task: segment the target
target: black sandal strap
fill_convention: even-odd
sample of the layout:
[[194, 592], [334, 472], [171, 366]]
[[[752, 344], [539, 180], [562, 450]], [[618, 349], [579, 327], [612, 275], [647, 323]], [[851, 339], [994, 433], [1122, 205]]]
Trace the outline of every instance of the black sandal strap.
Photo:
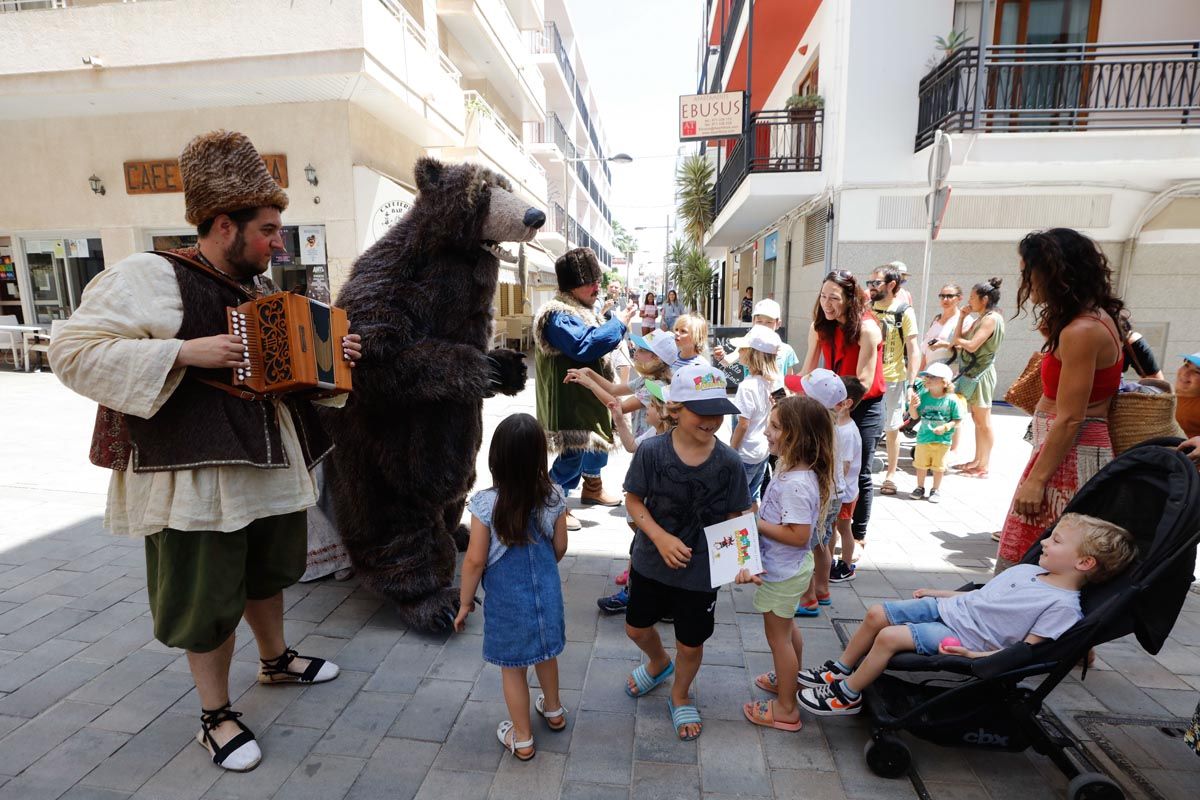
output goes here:
[[219, 748], [214, 748], [214, 752], [212, 758], [214, 764], [221, 766], [227, 757], [247, 743], [255, 741], [255, 736], [247, 729], [243, 726], [243, 730], [223, 746]]
[[[220, 766], [230, 754], [248, 742], [255, 741], [255, 736], [240, 720], [242, 713], [231, 710], [231, 703], [227, 703], [218, 709], [202, 709], [201, 721], [202, 725], [202, 733], [213, 753], [213, 762]], [[215, 739], [210, 732], [225, 721], [232, 721], [241, 731], [223, 746], [218, 746]]]
[[280, 657], [273, 659], [259, 659], [263, 666], [263, 673], [268, 676], [281, 675], [297, 679], [303, 683], [312, 683], [326, 662], [322, 658], [306, 657], [310, 663], [302, 673], [287, 669], [299, 655], [297, 651], [289, 648]]

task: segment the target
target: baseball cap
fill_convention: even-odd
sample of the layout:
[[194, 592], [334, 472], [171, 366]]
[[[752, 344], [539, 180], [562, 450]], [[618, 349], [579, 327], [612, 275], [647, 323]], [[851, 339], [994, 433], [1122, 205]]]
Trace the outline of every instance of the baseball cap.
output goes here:
[[644, 382], [644, 387], [651, 396], [661, 402], [667, 402], [668, 398], [668, 389], [658, 382], [652, 379], [646, 379]]
[[847, 396], [845, 384], [839, 376], [827, 369], [820, 368], [805, 376], [788, 375], [785, 379], [785, 385], [792, 391], [812, 398], [831, 410], [839, 403], [845, 400]]
[[753, 316], [765, 316], [775, 320], [781, 319], [781, 307], [777, 301], [768, 298], [758, 301], [753, 308]]
[[773, 355], [777, 353], [782, 343], [781, 339], [775, 332], [763, 325], [755, 325], [750, 328], [745, 336], [730, 339], [730, 346], [737, 349], [749, 348]]
[[940, 362], [935, 362], [919, 373], [922, 376], [926, 376], [940, 378], [948, 382], [952, 381], [953, 375], [951, 369], [947, 364]]
[[1186, 361], [1199, 368], [1200, 368], [1200, 352], [1189, 355], [1182, 355], [1181, 357]]
[[900, 274], [904, 275], [908, 275], [908, 270], [907, 266], [903, 261], [895, 261], [889, 262], [888, 266], [889, 266], [897, 270]]
[[643, 336], [634, 332], [630, 332], [630, 338], [637, 347], [652, 352], [666, 364], [671, 365], [679, 358], [679, 350], [673, 333], [656, 329]]
[[738, 409], [726, 396], [726, 377], [721, 370], [705, 365], [686, 365], [675, 372], [666, 399], [671, 402], [681, 403], [688, 409], [697, 414], [708, 416], [740, 413]]

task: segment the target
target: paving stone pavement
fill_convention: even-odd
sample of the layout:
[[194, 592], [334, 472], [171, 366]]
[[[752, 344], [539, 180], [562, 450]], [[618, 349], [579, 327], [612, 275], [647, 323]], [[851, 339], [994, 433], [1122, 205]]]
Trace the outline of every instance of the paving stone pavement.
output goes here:
[[[535, 722], [539, 755], [522, 764], [502, 752], [493, 735], [505, 715], [498, 670], [480, 660], [482, 620], [475, 614], [463, 635], [429, 636], [403, 628], [387, 605], [351, 581], [296, 585], [285, 592], [288, 637], [300, 650], [338, 661], [344, 671], [334, 683], [308, 688], [258, 686], [255, 649], [243, 624], [231, 676], [235, 706], [259, 736], [266, 758], [248, 775], [222, 774], [194, 742], [199, 708], [183, 654], [152, 639], [141, 543], [108, 535], [102, 528], [107, 474], [86, 462], [94, 406], [61, 387], [51, 375], [0, 373], [4, 418], [0, 455], [0, 799], [201, 798], [523, 798], [905, 798], [922, 796], [911, 781], [877, 779], [865, 766], [861, 752], [869, 732], [862, 718], [808, 719], [798, 735], [754, 728], [741, 719], [740, 702], [757, 696], [752, 677], [770, 668], [770, 657], [749, 590], [724, 589], [717, 605], [717, 627], [694, 690], [706, 727], [698, 743], [673, 738], [663, 691], [635, 701], [625, 696], [620, 684], [640, 655], [624, 636], [622, 619], [598, 616], [594, 602], [621, 570], [630, 539], [622, 509], [582, 509], [583, 524], [561, 564], [569, 642], [559, 664], [569, 727], [556, 735]], [[940, 506], [904, 498], [914, 480], [902, 475], [899, 496], [877, 498], [869, 544], [854, 582], [833, 587], [833, 606], [818, 618], [800, 620], [810, 663], [835, 655], [840, 643], [832, 619], [859, 620], [870, 603], [907, 596], [918, 586], [952, 587], [989, 576], [994, 547], [988, 533], [998, 525], [1029, 448], [1020, 441], [1026, 419], [1003, 413], [996, 418], [998, 448], [989, 481], [947, 476]], [[1167, 718], [1189, 716], [1200, 688], [1200, 597], [1192, 595], [1166, 648], [1152, 658], [1130, 640], [1102, 646], [1096, 666], [1081, 682], [1078, 670], [1051, 695], [1050, 705], [1075, 736], [1088, 736], [1071, 715], [1083, 711]], [[967, 753], [912, 741], [917, 773], [928, 798], [1063, 798], [1066, 782], [1044, 758], [1024, 754]], [[532, 389], [517, 398], [491, 398], [484, 408], [489, 429], [507, 414], [532, 409]], [[605, 472], [608, 486], [617, 488], [629, 457], [620, 455]], [[480, 454], [481, 485], [487, 485], [486, 452]]]

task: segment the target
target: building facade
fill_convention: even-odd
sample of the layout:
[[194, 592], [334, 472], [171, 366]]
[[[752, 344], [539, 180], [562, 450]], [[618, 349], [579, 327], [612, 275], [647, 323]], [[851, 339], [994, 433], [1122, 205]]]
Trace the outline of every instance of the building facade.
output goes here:
[[[910, 4], [881, 0], [713, 0], [708, 3], [700, 92], [751, 90], [743, 136], [706, 144], [703, 151], [716, 164], [715, 221], [706, 238], [707, 252], [721, 263], [726, 315], [747, 286], [782, 301], [791, 331], [807, 331], [820, 281], [829, 268], [848, 269], [861, 276], [892, 259], [907, 262], [912, 295], [936, 309], [933, 297], [946, 281], [968, 287], [993, 275], [1004, 278], [1002, 310], [1011, 317], [1020, 278], [1016, 244], [1030, 230], [1064, 225], [1078, 229], [1101, 242], [1136, 325], [1171, 371], [1176, 354], [1200, 350], [1190, 291], [1200, 270], [1200, 7], [1186, 0], [1165, 0], [1149, 15], [1136, 0], [930, 0]], [[938, 128], [950, 138], [952, 153], [947, 178], [953, 192], [932, 253], [930, 280], [921, 286], [931, 143]], [[998, 361], [1001, 386], [1011, 381], [1041, 342], [1026, 316], [1013, 321]], [[945, 51], [935, 41], [956, 31], [969, 38], [965, 45]]]
[[[8, 124], [0, 143], [6, 190], [0, 194], [0, 314], [35, 324], [69, 316], [91, 276], [133, 252], [194, 242], [195, 230], [186, 224], [176, 159], [184, 144], [198, 132], [218, 128], [240, 129], [252, 139], [290, 196], [284, 217], [287, 252], [276, 257], [271, 274], [284, 289], [301, 285], [335, 295], [356, 257], [408, 210], [415, 196], [412, 167], [421, 155], [481, 163], [507, 176], [530, 204], [551, 212], [547, 169], [522, 134], [527, 125], [544, 126], [548, 116], [545, 72], [529, 45], [547, 26], [544, 0], [277, 0], [6, 0], [0, 6], [0, 35], [11, 53], [0, 66], [0, 118]], [[500, 309], [517, 316], [538, 303], [523, 288], [547, 283], [561, 238], [550, 225], [526, 248], [521, 269], [502, 264]], [[607, 258], [612, 229], [586, 216], [587, 232]], [[598, 112], [585, 104], [599, 144]], [[607, 203], [608, 183], [596, 186], [598, 203]]]

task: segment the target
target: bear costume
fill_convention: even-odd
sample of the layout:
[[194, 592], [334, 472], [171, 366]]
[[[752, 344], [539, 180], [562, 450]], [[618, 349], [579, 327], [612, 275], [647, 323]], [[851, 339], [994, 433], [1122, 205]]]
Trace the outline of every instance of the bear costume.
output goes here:
[[470, 532], [461, 522], [467, 494], [474, 483], [476, 458], [483, 436], [482, 401], [495, 393], [516, 394], [525, 387], [526, 369], [521, 352], [489, 349], [499, 268], [500, 242], [529, 242], [544, 222], [546, 214], [514, 196], [507, 179], [474, 164], [451, 165], [421, 157], [413, 168], [419, 193], [411, 210], [358, 258], [336, 304], [347, 312], [352, 332], [361, 334], [363, 353], [354, 374], [354, 389], [343, 409], [329, 412], [327, 421], [336, 445], [328, 471], [338, 528], [361, 582], [394, 602], [405, 625], [432, 632], [449, 630], [458, 609], [458, 588], [451, 588], [458, 547], [464, 547]]

